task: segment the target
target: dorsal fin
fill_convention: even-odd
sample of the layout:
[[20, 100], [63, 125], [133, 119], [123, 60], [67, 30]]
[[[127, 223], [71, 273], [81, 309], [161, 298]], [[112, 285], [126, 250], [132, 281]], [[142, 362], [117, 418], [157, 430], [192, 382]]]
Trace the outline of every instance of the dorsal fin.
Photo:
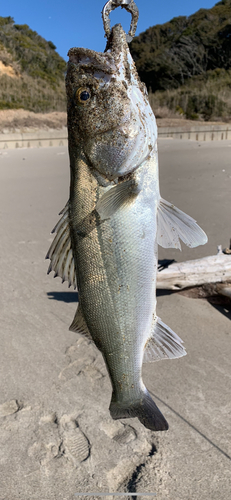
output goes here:
[[48, 270], [48, 274], [53, 270], [55, 273], [54, 277], [58, 276], [62, 278], [62, 282], [68, 281], [69, 287], [73, 285], [75, 290], [77, 286], [75, 267], [73, 254], [71, 246], [71, 241], [69, 223], [69, 200], [64, 208], [60, 213], [62, 216], [52, 231], [52, 233], [56, 233], [56, 234], [45, 258], [51, 260]]

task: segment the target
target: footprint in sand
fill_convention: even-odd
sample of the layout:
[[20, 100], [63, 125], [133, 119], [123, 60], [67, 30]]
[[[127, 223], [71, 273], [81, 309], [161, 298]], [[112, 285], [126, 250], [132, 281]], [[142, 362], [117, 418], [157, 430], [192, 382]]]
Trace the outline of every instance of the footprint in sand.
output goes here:
[[41, 418], [39, 424], [39, 428], [37, 432], [37, 439], [29, 449], [27, 454], [32, 457], [43, 466], [45, 465], [53, 459], [62, 458], [72, 463], [73, 467], [77, 467], [90, 456], [90, 442], [80, 428], [77, 421], [74, 417], [66, 415], [62, 416], [59, 422], [55, 413], [53, 413]]
[[121, 445], [126, 444], [130, 442], [135, 440], [137, 438], [137, 434], [135, 429], [130, 425], [117, 421], [113, 421], [112, 420], [108, 421], [105, 421], [100, 424], [100, 429], [104, 431], [106, 435], [112, 439], [114, 441]]
[[82, 462], [88, 459], [90, 455], [90, 444], [88, 439], [85, 435], [80, 428], [76, 419], [67, 415], [63, 415], [60, 421], [60, 429], [63, 440], [63, 446], [64, 454], [68, 460], [72, 462], [75, 467], [79, 465]]
[[42, 465], [46, 464], [53, 459], [63, 454], [61, 449], [62, 445], [62, 441], [59, 434], [59, 430], [57, 421], [57, 417], [55, 413], [53, 413], [48, 415], [41, 418], [39, 423], [39, 427], [36, 433], [37, 435], [37, 439], [29, 449], [27, 454], [32, 457]]
[[121, 424], [122, 426], [121, 430], [116, 434], [113, 436], [113, 440], [117, 442], [122, 445], [125, 444], [126, 444], [136, 439], [137, 435], [135, 430], [132, 426], [125, 424]]

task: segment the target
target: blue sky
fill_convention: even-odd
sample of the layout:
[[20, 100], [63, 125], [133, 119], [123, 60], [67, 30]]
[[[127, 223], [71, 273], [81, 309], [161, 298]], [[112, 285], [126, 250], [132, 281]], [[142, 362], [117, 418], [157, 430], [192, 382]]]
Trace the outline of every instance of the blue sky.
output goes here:
[[[92, 49], [98, 51], [103, 51], [105, 47], [105, 42], [101, 14], [102, 9], [106, 0], [40, 0], [36, 3], [31, 0], [6, 0], [1, 2], [0, 7], [0, 17], [12, 16], [17, 24], [28, 24], [30, 28], [36, 31], [47, 40], [51, 40], [56, 45], [58, 53], [67, 61], [67, 53], [70, 47], [83, 47]], [[140, 14], [137, 31], [137, 34], [156, 24], [161, 24], [168, 21], [174, 17], [181, 15], [188, 16], [195, 12], [201, 8], [210, 8], [215, 5], [216, 0], [167, 0], [163, 1], [151, 0], [136, 0]], [[120, 22], [127, 32], [130, 24], [130, 14], [118, 7], [111, 15], [111, 25]]]

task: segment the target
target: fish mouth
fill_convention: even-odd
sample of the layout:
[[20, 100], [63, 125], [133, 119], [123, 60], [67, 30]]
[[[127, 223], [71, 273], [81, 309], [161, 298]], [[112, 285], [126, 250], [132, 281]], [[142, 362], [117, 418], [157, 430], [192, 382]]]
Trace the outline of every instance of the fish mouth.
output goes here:
[[80, 48], [73, 48], [68, 51], [69, 60], [69, 64], [75, 64], [77, 68], [83, 72], [90, 73], [96, 72], [107, 75], [114, 75], [118, 70], [118, 66], [120, 66], [123, 59], [123, 65], [125, 61], [128, 65], [128, 58], [129, 48], [126, 39], [126, 35], [121, 25], [117, 24], [112, 28], [110, 36], [107, 42], [106, 47], [104, 52], [97, 52], [90, 49]]
[[122, 24], [116, 24], [112, 29], [109, 37], [107, 41], [106, 47], [104, 53], [112, 52], [116, 52], [121, 53], [124, 49], [124, 48], [128, 49], [128, 45], [126, 37], [126, 34], [123, 29], [121, 25]]

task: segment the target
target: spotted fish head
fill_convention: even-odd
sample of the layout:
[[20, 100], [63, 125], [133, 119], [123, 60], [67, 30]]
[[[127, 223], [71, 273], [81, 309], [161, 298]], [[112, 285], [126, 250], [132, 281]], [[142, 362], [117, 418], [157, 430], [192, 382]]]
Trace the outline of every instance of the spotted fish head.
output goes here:
[[68, 108], [68, 127], [70, 148], [81, 148], [91, 166], [108, 179], [112, 179], [128, 174], [138, 167], [148, 157], [155, 146], [157, 135], [155, 120], [153, 113], [148, 102], [146, 87], [141, 83], [130, 53], [123, 28], [118, 24], [112, 28], [111, 35], [104, 53], [99, 53], [88, 49], [78, 48], [70, 49], [66, 81]]

